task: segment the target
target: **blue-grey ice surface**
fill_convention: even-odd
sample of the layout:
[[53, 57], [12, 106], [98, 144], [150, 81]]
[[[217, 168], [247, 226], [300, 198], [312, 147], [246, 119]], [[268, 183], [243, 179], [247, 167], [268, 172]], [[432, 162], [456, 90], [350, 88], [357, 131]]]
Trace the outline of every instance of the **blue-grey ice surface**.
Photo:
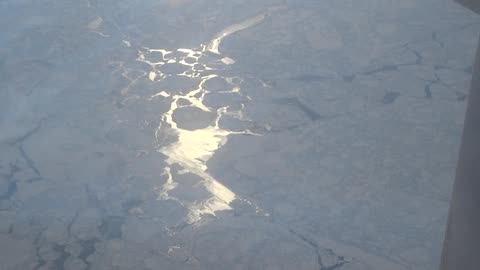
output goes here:
[[242, 269], [435, 270], [438, 264], [463, 121], [480, 21], [475, 15], [447, 0], [368, 0], [360, 1], [338, 0], [139, 0], [67, 0], [63, 1], [3, 0], [0, 4], [0, 270], [92, 269]]

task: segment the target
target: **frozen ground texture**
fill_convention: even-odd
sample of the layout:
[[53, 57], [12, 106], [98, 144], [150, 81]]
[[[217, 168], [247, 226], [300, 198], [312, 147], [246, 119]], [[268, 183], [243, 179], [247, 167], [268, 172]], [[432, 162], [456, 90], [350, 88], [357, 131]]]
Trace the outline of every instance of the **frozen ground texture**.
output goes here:
[[434, 270], [438, 264], [457, 156], [480, 18], [447, 0], [404, 1], [376, 0], [355, 1], [307, 0], [263, 1], [243, 0], [155, 0], [119, 0], [51, 1], [3, 0], [0, 9], [0, 270], [89, 269], [242, 269]]

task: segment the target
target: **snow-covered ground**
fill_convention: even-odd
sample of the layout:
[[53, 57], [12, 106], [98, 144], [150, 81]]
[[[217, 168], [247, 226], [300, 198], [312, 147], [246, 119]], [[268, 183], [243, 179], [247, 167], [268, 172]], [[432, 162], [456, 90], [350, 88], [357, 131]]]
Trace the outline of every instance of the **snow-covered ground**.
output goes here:
[[356, 270], [437, 269], [460, 139], [480, 21], [474, 14], [447, 0], [404, 1], [259, 0], [116, 0], [53, 1], [7, 0], [0, 3], [0, 269], [323, 269]]

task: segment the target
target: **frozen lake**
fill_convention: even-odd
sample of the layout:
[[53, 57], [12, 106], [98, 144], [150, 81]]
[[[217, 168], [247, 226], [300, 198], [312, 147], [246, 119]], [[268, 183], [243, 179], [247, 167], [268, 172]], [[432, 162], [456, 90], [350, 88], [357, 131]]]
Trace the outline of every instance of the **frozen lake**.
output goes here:
[[474, 14], [448, 0], [401, 1], [381, 0], [225, 0], [90, 0], [64, 1], [2, 0], [0, 6], [0, 270], [203, 269], [408, 270], [435, 270], [438, 266], [454, 176], [480, 21]]

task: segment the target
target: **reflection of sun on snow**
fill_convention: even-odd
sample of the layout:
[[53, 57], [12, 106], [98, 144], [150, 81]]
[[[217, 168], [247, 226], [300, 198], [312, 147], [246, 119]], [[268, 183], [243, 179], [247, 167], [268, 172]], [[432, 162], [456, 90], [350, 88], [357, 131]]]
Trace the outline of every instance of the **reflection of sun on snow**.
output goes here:
[[[231, 86], [231, 90], [225, 89], [222, 93], [228, 92], [242, 95], [240, 87], [241, 80], [222, 76], [212, 72], [224, 66], [235, 64], [234, 60], [228, 57], [221, 57], [219, 46], [225, 37], [258, 24], [264, 20], [266, 13], [264, 13], [228, 27], [219, 33], [206, 45], [198, 49], [190, 49], [182, 48], [172, 51], [161, 49], [144, 48], [139, 50], [137, 60], [150, 66], [151, 70], [148, 74], [148, 79], [152, 81], [161, 81], [170, 76], [181, 76], [200, 80], [197, 89], [192, 90], [185, 94], [177, 95], [166, 89], [150, 97], [150, 100], [160, 97], [171, 100], [169, 111], [162, 115], [162, 120], [155, 134], [159, 134], [166, 128], [174, 131], [178, 137], [177, 141], [166, 146], [161, 147], [159, 151], [167, 156], [166, 162], [169, 166], [165, 168], [164, 174], [168, 177], [160, 190], [159, 199], [176, 201], [190, 210], [186, 222], [190, 224], [200, 221], [204, 214], [215, 215], [216, 211], [231, 210], [230, 203], [236, 199], [236, 195], [230, 190], [215, 179], [208, 172], [207, 162], [220, 147], [226, 143], [229, 135], [234, 134], [252, 134], [247, 130], [243, 132], [233, 132], [219, 127], [219, 121], [223, 115], [228, 114], [244, 121], [242, 110], [245, 104], [241, 104], [241, 110], [232, 112], [228, 107], [223, 107], [217, 110], [216, 122], [202, 129], [190, 130], [179, 128], [177, 124], [173, 119], [173, 114], [177, 109], [187, 107], [195, 107], [205, 111], [212, 111], [210, 107], [205, 106], [203, 102], [206, 95], [211, 93], [203, 87], [207, 81], [214, 78], [222, 78]], [[201, 201], [185, 201], [172, 196], [168, 193], [177, 188], [180, 183], [176, 182], [171, 167], [175, 164], [181, 166], [184, 171], [197, 175], [202, 179], [201, 183], [212, 196]], [[184, 71], [175, 75], [162, 73], [162, 67], [170, 63], [180, 64], [185, 67]], [[180, 99], [189, 101], [189, 105], [177, 105]], [[157, 54], [155, 60], [149, 59], [151, 54]], [[179, 3], [183, 1], [171, 1], [171, 3]]]
[[168, 160], [174, 163], [181, 163], [189, 168], [195, 168], [196, 170], [205, 171], [207, 170], [206, 161], [208, 161], [216, 150], [224, 143], [229, 132], [215, 127], [210, 127], [194, 131], [186, 130], [179, 130], [178, 139], [179, 141], [167, 147], [161, 149], [161, 152], [170, 156]]
[[202, 87], [200, 91], [195, 90], [183, 96], [177, 95], [173, 97], [170, 110], [163, 115], [163, 123], [168, 124], [176, 133], [178, 137], [177, 141], [167, 146], [162, 147], [159, 151], [168, 157], [166, 163], [169, 165], [177, 164], [189, 172], [194, 174], [202, 178], [202, 183], [206, 190], [211, 193], [211, 197], [202, 202], [185, 202], [173, 197], [169, 196], [168, 192], [176, 188], [178, 184], [174, 180], [170, 167], [166, 168], [167, 181], [162, 188], [161, 192], [160, 199], [172, 199], [179, 202], [190, 210], [187, 220], [189, 224], [199, 221], [204, 214], [215, 215], [216, 211], [231, 210], [230, 203], [236, 199], [236, 195], [230, 190], [215, 179], [208, 172], [207, 161], [213, 156], [217, 149], [226, 143], [228, 135], [233, 134], [245, 134], [249, 132], [233, 132], [220, 128], [218, 123], [223, 114], [227, 111], [227, 107], [221, 108], [217, 111], [217, 116], [215, 124], [201, 129], [191, 130], [182, 129], [178, 127], [172, 116], [174, 111], [178, 108], [177, 104], [177, 100], [181, 98], [189, 100], [192, 104], [191, 106], [206, 110], [211, 110], [203, 104], [203, 96], [200, 98], [196, 98], [190, 93], [203, 91]]

